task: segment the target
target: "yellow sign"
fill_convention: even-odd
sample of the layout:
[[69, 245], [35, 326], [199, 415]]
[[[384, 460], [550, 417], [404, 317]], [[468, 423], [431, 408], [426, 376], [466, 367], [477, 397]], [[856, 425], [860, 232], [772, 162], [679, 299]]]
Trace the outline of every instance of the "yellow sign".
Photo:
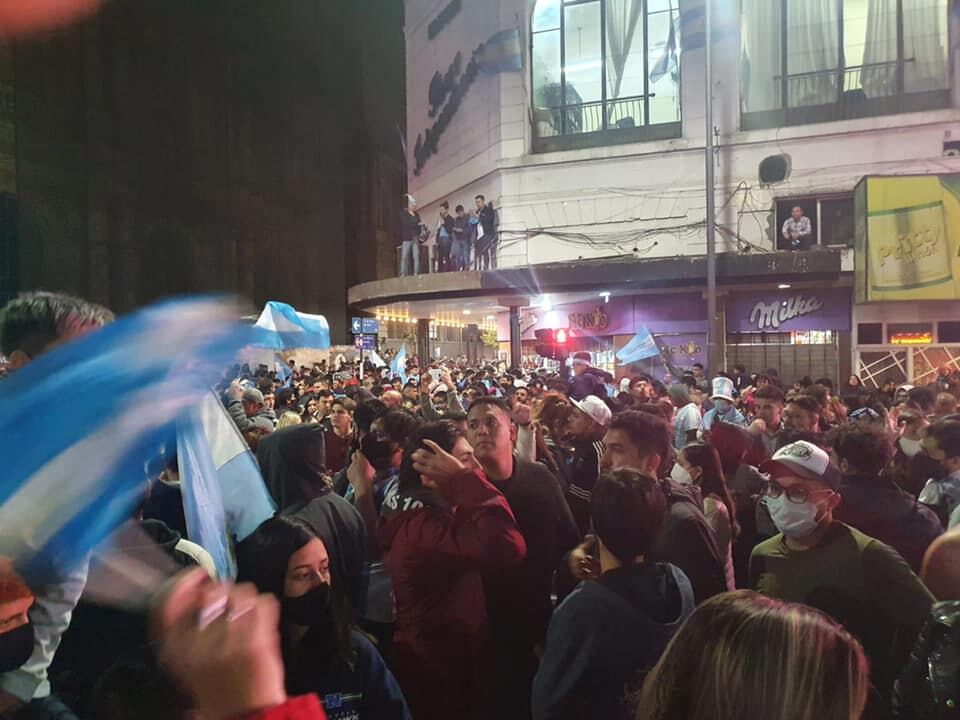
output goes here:
[[868, 177], [862, 180], [856, 191], [856, 273], [858, 302], [889, 300], [960, 299], [960, 259], [957, 252], [960, 239], [960, 175], [943, 176]]

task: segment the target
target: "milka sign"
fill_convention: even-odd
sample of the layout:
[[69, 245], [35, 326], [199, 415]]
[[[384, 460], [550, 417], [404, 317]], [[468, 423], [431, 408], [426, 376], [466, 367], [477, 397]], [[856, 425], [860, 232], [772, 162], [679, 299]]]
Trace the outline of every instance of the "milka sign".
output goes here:
[[788, 299], [766, 303], [761, 300], [754, 305], [749, 317], [749, 322], [756, 330], [779, 329], [782, 323], [820, 311], [824, 306], [824, 302], [817, 297], [804, 297], [800, 295], [796, 295]]

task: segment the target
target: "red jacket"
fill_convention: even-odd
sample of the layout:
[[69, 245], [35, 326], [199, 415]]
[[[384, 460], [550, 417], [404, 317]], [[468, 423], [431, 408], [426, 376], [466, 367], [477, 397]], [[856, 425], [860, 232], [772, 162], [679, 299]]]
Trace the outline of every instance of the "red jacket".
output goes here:
[[487, 635], [485, 603], [481, 573], [520, 564], [526, 556], [526, 544], [505, 498], [480, 471], [466, 471], [450, 482], [450, 508], [427, 507], [391, 513], [380, 530], [386, 565], [392, 579], [397, 612], [392, 665], [416, 720], [466, 718], [476, 711], [479, 674], [484, 658]]
[[237, 718], [235, 720], [326, 720], [326, 715], [316, 695], [309, 695], [290, 700], [280, 706]]

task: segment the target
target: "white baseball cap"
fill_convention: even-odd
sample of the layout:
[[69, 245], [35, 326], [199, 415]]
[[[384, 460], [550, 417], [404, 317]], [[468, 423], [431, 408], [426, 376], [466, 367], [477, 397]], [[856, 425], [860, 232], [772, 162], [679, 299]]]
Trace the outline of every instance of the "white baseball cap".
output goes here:
[[612, 418], [612, 413], [609, 407], [599, 398], [593, 395], [589, 395], [580, 401], [571, 398], [569, 402], [592, 419], [598, 424], [605, 427], [609, 424]]
[[838, 468], [831, 463], [829, 456], [823, 449], [807, 441], [797, 441], [781, 448], [767, 461], [760, 466], [759, 470], [774, 479], [786, 476], [795, 476], [821, 482], [834, 490], [839, 489], [841, 474]]

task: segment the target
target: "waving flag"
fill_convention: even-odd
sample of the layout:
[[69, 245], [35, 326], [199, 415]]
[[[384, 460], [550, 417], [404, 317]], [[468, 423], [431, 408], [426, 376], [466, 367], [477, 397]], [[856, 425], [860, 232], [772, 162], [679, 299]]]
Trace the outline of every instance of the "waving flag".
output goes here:
[[477, 49], [475, 58], [482, 72], [490, 74], [519, 71], [523, 71], [523, 48], [519, 28], [511, 28], [496, 33]]
[[176, 421], [193, 407], [246, 340], [245, 329], [235, 322], [236, 312], [227, 301], [206, 298], [165, 303], [132, 315], [44, 354], [0, 384], [0, 454], [5, 460], [0, 483], [0, 553], [22, 563], [37, 562], [39, 567], [70, 568], [128, 518], [145, 493], [147, 478], [161, 469], [155, 462], [175, 440]]
[[177, 451], [185, 514], [189, 539], [199, 544], [213, 556], [220, 579], [236, 578], [236, 565], [232, 544], [246, 538], [264, 521], [274, 515], [276, 509], [263, 481], [256, 461], [222, 404], [212, 392], [208, 392], [202, 402], [178, 423]]
[[380, 356], [375, 350], [370, 350], [367, 355], [368, 360], [376, 367], [379, 368], [386, 367], [387, 364]]
[[620, 350], [616, 354], [617, 359], [623, 364], [628, 364], [649, 358], [659, 356], [660, 352], [655, 340], [649, 331], [646, 326], [642, 326], [639, 332]]
[[275, 357], [275, 369], [278, 380], [283, 381], [283, 387], [291, 387], [293, 376], [293, 372], [278, 353]]
[[263, 311], [253, 328], [251, 346], [279, 350], [302, 349], [300, 348], [326, 349], [330, 347], [330, 335], [328, 322], [324, 316], [301, 313], [288, 304], [272, 301], [266, 303]]
[[406, 350], [404, 345], [396, 354], [390, 364], [391, 375], [395, 377], [400, 377], [403, 383], [407, 382], [406, 373]]

